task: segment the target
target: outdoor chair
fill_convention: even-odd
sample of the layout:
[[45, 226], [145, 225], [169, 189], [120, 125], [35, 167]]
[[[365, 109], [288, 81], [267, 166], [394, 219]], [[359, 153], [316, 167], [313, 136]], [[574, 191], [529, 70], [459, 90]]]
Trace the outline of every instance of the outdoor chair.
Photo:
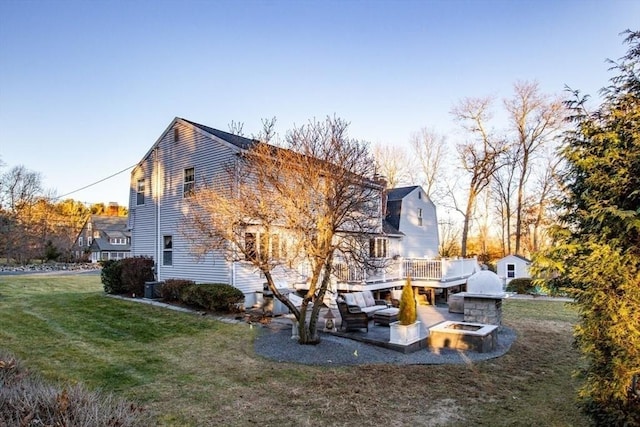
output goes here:
[[345, 303], [347, 302], [339, 301], [337, 303], [342, 320], [341, 329], [345, 331], [365, 328], [368, 333], [368, 329], [369, 319], [367, 314], [361, 310], [359, 306], [350, 306]]

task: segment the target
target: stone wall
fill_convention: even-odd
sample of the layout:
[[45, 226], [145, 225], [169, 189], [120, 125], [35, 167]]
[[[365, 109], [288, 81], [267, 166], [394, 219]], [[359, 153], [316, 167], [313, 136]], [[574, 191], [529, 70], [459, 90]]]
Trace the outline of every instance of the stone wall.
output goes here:
[[464, 300], [464, 322], [496, 325], [500, 326], [502, 317], [502, 299], [469, 297], [465, 295]]

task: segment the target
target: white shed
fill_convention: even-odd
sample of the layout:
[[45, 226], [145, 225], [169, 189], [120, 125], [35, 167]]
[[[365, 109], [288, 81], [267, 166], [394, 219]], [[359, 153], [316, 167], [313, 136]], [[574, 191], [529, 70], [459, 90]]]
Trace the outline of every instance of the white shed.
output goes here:
[[531, 278], [529, 270], [532, 261], [519, 255], [509, 255], [497, 261], [497, 274], [502, 279], [504, 284], [507, 285], [513, 278]]

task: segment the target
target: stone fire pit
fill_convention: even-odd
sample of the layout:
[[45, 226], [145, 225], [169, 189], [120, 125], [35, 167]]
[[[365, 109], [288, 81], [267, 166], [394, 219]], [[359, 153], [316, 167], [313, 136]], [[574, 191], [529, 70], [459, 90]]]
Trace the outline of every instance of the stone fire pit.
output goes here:
[[498, 326], [494, 325], [451, 321], [446, 321], [429, 328], [429, 346], [435, 348], [444, 348], [462, 350], [470, 350], [482, 353], [493, 351], [496, 347]]

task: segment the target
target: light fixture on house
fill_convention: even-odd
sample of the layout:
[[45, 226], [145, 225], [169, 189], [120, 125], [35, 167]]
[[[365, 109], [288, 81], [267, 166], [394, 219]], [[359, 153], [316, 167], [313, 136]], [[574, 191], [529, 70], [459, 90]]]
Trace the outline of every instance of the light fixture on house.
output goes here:
[[333, 332], [336, 330], [335, 325], [335, 317], [330, 308], [329, 308], [324, 316], [325, 322], [324, 332]]

